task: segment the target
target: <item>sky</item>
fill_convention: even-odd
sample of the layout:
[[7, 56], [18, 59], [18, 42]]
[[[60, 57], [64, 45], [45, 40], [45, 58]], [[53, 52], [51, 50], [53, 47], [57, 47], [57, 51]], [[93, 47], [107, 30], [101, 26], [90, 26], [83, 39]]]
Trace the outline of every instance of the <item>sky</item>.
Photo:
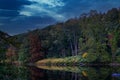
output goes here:
[[110, 9], [115, 8], [119, 8], [120, 6], [120, 0], [0, 0], [0, 30], [1, 30], [8, 33], [8, 34], [13, 35], [19, 34], [25, 32], [29, 30], [33, 30], [38, 28], [40, 29], [52, 24], [58, 23], [59, 22], [63, 22], [71, 18], [79, 17], [82, 13], [87, 13], [91, 10], [97, 10], [99, 12], [104, 12]]

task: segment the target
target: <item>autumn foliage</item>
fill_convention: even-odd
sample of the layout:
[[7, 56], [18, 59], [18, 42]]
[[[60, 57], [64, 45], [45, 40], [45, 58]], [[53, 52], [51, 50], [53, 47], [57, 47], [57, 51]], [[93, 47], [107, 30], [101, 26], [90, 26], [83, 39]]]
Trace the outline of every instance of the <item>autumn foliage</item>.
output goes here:
[[30, 47], [30, 56], [31, 54], [30, 58], [30, 62], [34, 62], [38, 60], [43, 58], [43, 52], [40, 50], [42, 50], [40, 38], [39, 38], [38, 34], [31, 34], [29, 35]]
[[10, 45], [6, 53], [7, 60], [8, 59], [14, 59], [12, 58], [17, 57], [16, 50], [16, 48], [14, 46]]

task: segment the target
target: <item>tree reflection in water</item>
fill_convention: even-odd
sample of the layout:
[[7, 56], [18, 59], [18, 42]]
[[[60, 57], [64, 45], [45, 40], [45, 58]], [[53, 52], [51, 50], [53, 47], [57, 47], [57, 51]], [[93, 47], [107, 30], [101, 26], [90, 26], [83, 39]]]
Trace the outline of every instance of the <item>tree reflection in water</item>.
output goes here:
[[45, 70], [39, 69], [35, 67], [28, 67], [28, 68], [30, 72], [29, 76], [30, 74], [30, 80], [47, 80], [44, 78], [46, 78], [45, 74]]
[[104, 67], [97, 68], [87, 67], [51, 67], [53, 66], [49, 67], [45, 67], [45, 66], [40, 68], [36, 67], [30, 67], [20, 66], [6, 65], [2, 66], [4, 65], [0, 66], [0, 80], [120, 80], [120, 76], [115, 76], [118, 75], [120, 72], [120, 68], [118, 67], [119, 68], [114, 67], [110, 68], [112, 67], [106, 67], [108, 68]]
[[22, 66], [8, 65], [9, 64], [5, 65], [0, 65], [0, 80], [27, 80], [29, 75], [28, 76], [28, 71], [26, 67]]

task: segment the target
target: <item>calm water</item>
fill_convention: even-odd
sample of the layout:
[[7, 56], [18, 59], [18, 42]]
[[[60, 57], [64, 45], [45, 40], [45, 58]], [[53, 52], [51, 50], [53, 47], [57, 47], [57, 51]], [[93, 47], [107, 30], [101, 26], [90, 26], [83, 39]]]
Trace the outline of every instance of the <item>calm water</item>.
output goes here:
[[0, 65], [0, 80], [120, 80], [120, 67], [102, 67], [98, 68], [86, 67], [55, 67], [45, 66], [31, 67], [19, 66], [15, 66], [5, 65], [7, 66]]

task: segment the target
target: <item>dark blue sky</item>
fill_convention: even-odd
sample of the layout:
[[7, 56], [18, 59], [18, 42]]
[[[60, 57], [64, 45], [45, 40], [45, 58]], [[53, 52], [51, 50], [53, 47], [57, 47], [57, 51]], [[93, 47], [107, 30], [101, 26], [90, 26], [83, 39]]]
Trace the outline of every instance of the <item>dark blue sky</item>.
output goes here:
[[28, 30], [32, 30], [38, 28], [42, 28], [48, 25], [53, 24], [57, 22], [62, 22], [68, 20], [68, 19], [80, 16], [80, 14], [84, 13], [88, 13], [91, 10], [96, 10], [100, 12], [104, 12], [112, 8], [119, 8], [120, 6], [120, 0], [0, 0], [0, 30], [4, 31], [12, 35], [13, 35], [25, 32]]

